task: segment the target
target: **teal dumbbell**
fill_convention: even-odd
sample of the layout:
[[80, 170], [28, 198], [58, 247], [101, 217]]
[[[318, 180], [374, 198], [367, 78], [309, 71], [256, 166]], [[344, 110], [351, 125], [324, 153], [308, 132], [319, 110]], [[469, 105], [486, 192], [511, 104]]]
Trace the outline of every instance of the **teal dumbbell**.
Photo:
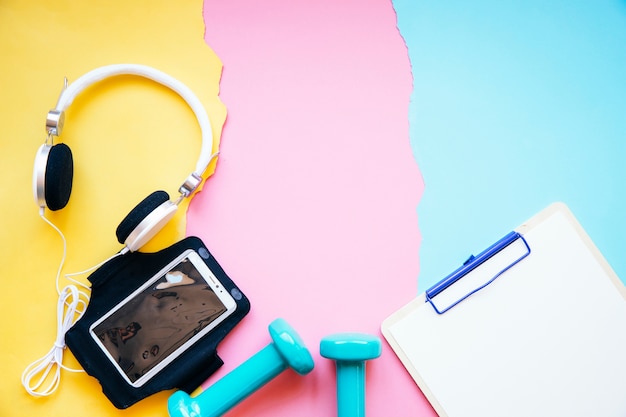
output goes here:
[[268, 329], [273, 342], [233, 370], [197, 396], [193, 397], [182, 391], [178, 391], [171, 395], [168, 401], [168, 410], [170, 417], [216, 417], [222, 415], [260, 388], [276, 376], [289, 367], [302, 375], [309, 373], [314, 367], [314, 360], [300, 337], [290, 325], [282, 319], [276, 319], [269, 325]]
[[381, 340], [377, 337], [372, 335], [357, 333], [342, 333], [324, 337], [320, 343], [320, 353], [323, 357], [335, 360], [336, 364], [337, 392], [337, 403], [338, 417], [362, 417], [366, 416], [365, 399], [365, 361], [379, 357], [382, 351]]

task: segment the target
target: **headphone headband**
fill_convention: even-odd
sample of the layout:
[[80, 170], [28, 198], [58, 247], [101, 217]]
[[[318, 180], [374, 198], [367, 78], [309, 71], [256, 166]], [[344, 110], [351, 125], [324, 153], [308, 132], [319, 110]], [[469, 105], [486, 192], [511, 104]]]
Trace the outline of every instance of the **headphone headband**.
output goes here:
[[212, 126], [203, 105], [193, 91], [180, 81], [163, 72], [148, 66], [135, 64], [116, 64], [97, 68], [83, 75], [64, 89], [61, 94], [55, 108], [48, 113], [46, 128], [48, 135], [60, 136], [63, 127], [65, 111], [82, 91], [94, 84], [108, 78], [121, 75], [134, 75], [150, 79], [171, 89], [183, 98], [195, 114], [202, 132], [202, 144], [200, 154], [194, 170], [185, 180], [178, 190], [183, 197], [187, 197], [193, 193], [202, 182], [202, 176], [211, 162], [218, 154], [212, 153], [213, 141]]

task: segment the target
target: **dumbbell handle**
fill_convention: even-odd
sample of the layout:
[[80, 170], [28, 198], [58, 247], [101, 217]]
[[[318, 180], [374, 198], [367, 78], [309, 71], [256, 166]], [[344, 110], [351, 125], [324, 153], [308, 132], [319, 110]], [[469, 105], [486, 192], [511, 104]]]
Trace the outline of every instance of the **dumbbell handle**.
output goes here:
[[273, 342], [262, 349], [214, 384], [198, 395], [191, 397], [181, 390], [176, 392], [168, 399], [168, 410], [171, 417], [216, 417], [222, 415], [289, 367], [301, 375], [307, 374], [314, 369], [314, 363], [313, 358], [300, 337], [287, 322], [279, 318], [270, 323], [268, 329]]
[[[169, 402], [169, 410], [170, 416], [199, 417], [219, 417], [246, 398], [287, 368], [287, 364], [273, 344], [270, 344], [251, 357], [197, 396], [192, 398], [194, 405], [192, 409], [195, 414], [189, 415], [189, 397], [184, 393], [180, 391], [173, 394]], [[185, 413], [176, 410], [186, 410]]]
[[374, 335], [359, 333], [340, 333], [324, 337], [320, 343], [320, 353], [323, 357], [334, 360], [336, 364], [337, 394], [337, 405], [338, 417], [366, 417], [366, 402], [365, 395], [366, 391], [365, 362], [380, 356], [382, 352], [380, 339]]
[[347, 362], [341, 361], [337, 361], [336, 366], [337, 390], [337, 403], [338, 417], [364, 417], [366, 414], [366, 402], [365, 398], [366, 394], [365, 380], [365, 362], [361, 361]]

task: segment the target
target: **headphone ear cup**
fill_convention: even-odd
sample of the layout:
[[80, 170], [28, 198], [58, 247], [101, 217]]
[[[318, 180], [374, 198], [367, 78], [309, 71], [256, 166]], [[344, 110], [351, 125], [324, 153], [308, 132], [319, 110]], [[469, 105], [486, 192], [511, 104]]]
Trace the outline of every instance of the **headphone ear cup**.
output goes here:
[[72, 188], [73, 176], [73, 157], [70, 149], [64, 142], [51, 147], [49, 153], [46, 164], [44, 178], [44, 194], [46, 206], [51, 210], [54, 211], [64, 208], [69, 201]]
[[119, 225], [116, 231], [116, 235], [119, 242], [126, 245], [130, 251], [134, 251], [138, 249], [150, 240], [175, 214], [177, 206], [169, 200], [169, 195], [164, 191], [155, 191], [139, 203], [122, 221]]

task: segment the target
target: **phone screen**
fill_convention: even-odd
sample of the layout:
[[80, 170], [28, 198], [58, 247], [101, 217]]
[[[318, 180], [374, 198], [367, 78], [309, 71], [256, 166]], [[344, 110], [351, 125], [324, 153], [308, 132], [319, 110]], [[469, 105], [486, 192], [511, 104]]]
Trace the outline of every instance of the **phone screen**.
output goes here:
[[220, 284], [215, 276], [195, 252], [186, 252], [91, 326], [92, 336], [126, 379], [134, 386], [143, 385], [147, 380], [175, 358], [198, 339], [206, 334], [235, 310], [236, 302]]

